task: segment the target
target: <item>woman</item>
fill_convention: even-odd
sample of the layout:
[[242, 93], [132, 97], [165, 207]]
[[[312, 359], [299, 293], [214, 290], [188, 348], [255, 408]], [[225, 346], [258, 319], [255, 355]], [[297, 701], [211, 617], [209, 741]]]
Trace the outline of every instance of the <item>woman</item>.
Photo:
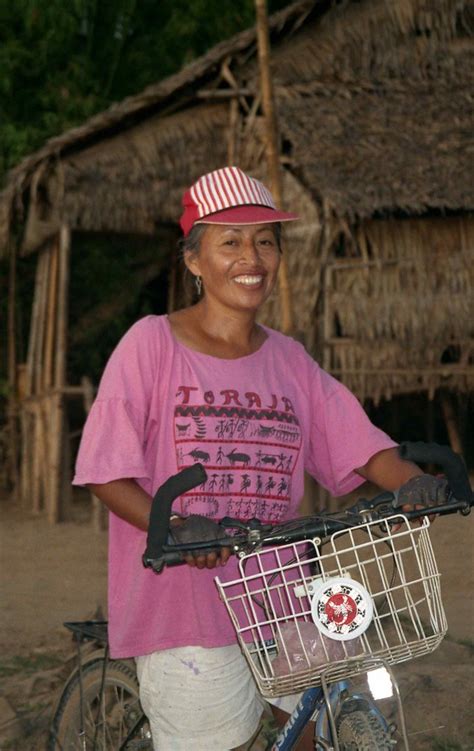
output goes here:
[[[202, 293], [197, 304], [167, 316], [150, 316], [136, 323], [121, 341], [107, 364], [97, 397], [85, 427], [77, 464], [76, 484], [86, 484], [110, 508], [109, 591], [109, 634], [112, 657], [136, 657], [142, 703], [150, 721], [155, 745], [160, 751], [198, 749], [229, 750], [247, 741], [258, 727], [262, 707], [248, 670], [236, 644], [232, 626], [213, 584], [215, 566], [226, 566], [219, 576], [235, 577], [235, 561], [227, 552], [188, 559], [190, 565], [167, 570], [159, 576], [141, 566], [152, 495], [165, 479], [196, 460], [206, 464], [207, 483], [175, 501], [174, 534], [184, 540], [192, 537], [195, 513], [216, 521], [226, 515], [275, 522], [295, 516], [303, 493], [303, 473], [305, 469], [335, 495], [347, 493], [367, 479], [386, 489], [404, 488], [406, 499], [419, 502], [435, 480], [399, 457], [393, 440], [372, 425], [355, 398], [343, 386], [319, 368], [298, 342], [257, 324], [256, 315], [275, 285], [279, 268], [281, 223], [298, 217], [277, 210], [266, 187], [233, 166], [202, 176], [184, 196], [182, 218], [184, 261]], [[281, 708], [275, 711], [279, 721], [286, 716]]]

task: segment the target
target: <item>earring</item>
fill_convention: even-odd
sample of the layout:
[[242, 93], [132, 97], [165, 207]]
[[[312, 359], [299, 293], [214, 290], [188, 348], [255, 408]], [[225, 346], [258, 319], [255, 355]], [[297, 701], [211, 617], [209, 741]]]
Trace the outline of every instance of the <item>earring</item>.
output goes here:
[[199, 297], [201, 295], [202, 287], [202, 280], [201, 276], [197, 275], [196, 275], [194, 279], [197, 293]]

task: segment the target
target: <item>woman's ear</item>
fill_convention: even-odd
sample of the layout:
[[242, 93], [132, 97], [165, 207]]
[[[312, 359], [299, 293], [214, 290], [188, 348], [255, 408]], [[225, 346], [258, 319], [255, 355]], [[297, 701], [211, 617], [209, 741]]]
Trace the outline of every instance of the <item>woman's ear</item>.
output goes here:
[[198, 255], [196, 253], [190, 250], [185, 250], [183, 258], [184, 262], [188, 270], [194, 275], [200, 275]]

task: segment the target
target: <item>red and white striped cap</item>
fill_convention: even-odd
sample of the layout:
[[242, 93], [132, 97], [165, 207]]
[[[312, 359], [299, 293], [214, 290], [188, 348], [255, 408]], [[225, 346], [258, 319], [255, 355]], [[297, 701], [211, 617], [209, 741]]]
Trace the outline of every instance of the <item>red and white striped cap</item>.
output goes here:
[[240, 168], [231, 166], [216, 170], [199, 178], [184, 195], [182, 201], [184, 210], [179, 223], [186, 237], [194, 225], [203, 223], [216, 224], [254, 224], [293, 221], [299, 218], [296, 214], [281, 211], [277, 209], [270, 192], [261, 182], [245, 174]]

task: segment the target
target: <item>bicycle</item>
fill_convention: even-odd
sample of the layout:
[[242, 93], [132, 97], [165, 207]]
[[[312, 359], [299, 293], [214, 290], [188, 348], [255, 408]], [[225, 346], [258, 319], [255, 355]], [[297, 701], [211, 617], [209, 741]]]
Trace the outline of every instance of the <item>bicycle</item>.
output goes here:
[[107, 621], [66, 622], [64, 626], [72, 632], [77, 646], [77, 664], [62, 689], [54, 710], [46, 751], [96, 751], [109, 749], [116, 751], [153, 751], [150, 730], [139, 701], [139, 689], [133, 660], [109, 660], [107, 628]]
[[[432, 652], [441, 642], [447, 629], [440, 591], [440, 577], [430, 543], [428, 515], [468, 514], [474, 501], [463, 459], [444, 446], [417, 443], [400, 446], [401, 456], [412, 461], [441, 465], [453, 494], [449, 503], [399, 513], [396, 494], [383, 492], [370, 501], [362, 499], [344, 512], [319, 514], [276, 525], [263, 524], [254, 518], [245, 523], [228, 517], [220, 520], [227, 536], [215, 541], [172, 546], [167, 539], [172, 503], [180, 495], [203, 482], [205, 471], [199, 463], [187, 468], [164, 483], [153, 498], [144, 564], [159, 574], [165, 566], [182, 564], [185, 553], [228, 547], [239, 557], [239, 576], [232, 581], [215, 580], [219, 594], [231, 618], [241, 648], [262, 695], [268, 698], [304, 692], [295, 710], [273, 743], [272, 751], [291, 751], [310, 719], [315, 718], [315, 748], [336, 751], [386, 751], [409, 746], [403, 710], [392, 665]], [[133, 711], [125, 726], [128, 731], [120, 746], [97, 745], [99, 732], [93, 722], [87, 734], [81, 721], [83, 746], [49, 746], [49, 751], [61, 748], [102, 749], [152, 749], [146, 718], [132, 701]], [[369, 691], [355, 688], [358, 680], [378, 673], [392, 692], [400, 725], [389, 719]], [[76, 715], [65, 737], [78, 737], [76, 688]], [[69, 700], [63, 690], [62, 717], [66, 717]], [[64, 730], [64, 723], [53, 721], [53, 728]], [[93, 694], [99, 708], [105, 700]], [[102, 662], [103, 682], [107, 682], [107, 672]], [[106, 713], [96, 713], [104, 726]], [[80, 685], [80, 670], [76, 672], [75, 685]]]

